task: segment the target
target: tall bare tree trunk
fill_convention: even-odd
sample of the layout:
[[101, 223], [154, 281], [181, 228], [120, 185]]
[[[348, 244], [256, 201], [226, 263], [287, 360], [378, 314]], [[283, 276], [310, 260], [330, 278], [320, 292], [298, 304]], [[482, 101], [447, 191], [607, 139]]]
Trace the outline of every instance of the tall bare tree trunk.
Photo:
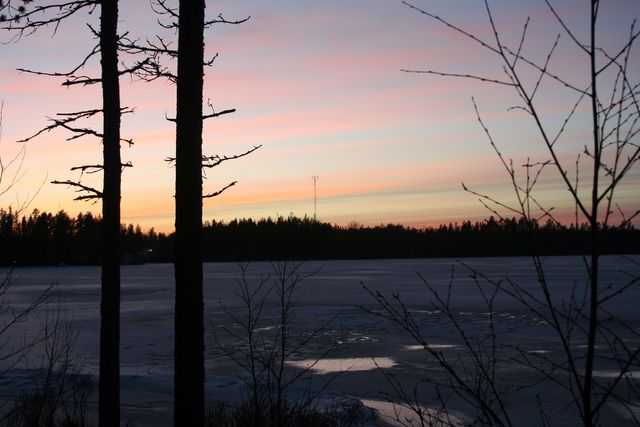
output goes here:
[[182, 0], [179, 6], [179, 27], [177, 83], [176, 132], [176, 162], [175, 277], [176, 288], [175, 303], [175, 321], [174, 426], [203, 426], [204, 410], [204, 341], [201, 237], [202, 233], [202, 125], [204, 34], [205, 0]]
[[119, 426], [120, 414], [119, 365], [120, 315], [120, 276], [119, 253], [121, 177], [120, 138], [120, 123], [121, 117], [120, 106], [117, 37], [118, 0], [101, 0], [101, 19], [100, 38], [103, 106], [103, 150], [104, 172], [102, 213], [103, 217], [102, 238], [101, 318], [100, 341], [99, 422], [100, 427]]
[[591, 194], [591, 209], [589, 223], [591, 234], [590, 263], [588, 271], [589, 279], [590, 296], [586, 355], [584, 373], [584, 384], [582, 392], [583, 408], [583, 420], [586, 427], [594, 426], [595, 418], [592, 408], [593, 394], [593, 375], [595, 360], [596, 344], [599, 321], [598, 316], [600, 308], [599, 271], [599, 254], [600, 250], [599, 241], [599, 196], [600, 190], [599, 185], [600, 171], [602, 167], [601, 148], [601, 142], [598, 99], [598, 84], [596, 58], [597, 53], [595, 41], [598, 1], [592, 0], [590, 15], [590, 45], [589, 50], [591, 85], [590, 90], [591, 99], [593, 146], [593, 172]]

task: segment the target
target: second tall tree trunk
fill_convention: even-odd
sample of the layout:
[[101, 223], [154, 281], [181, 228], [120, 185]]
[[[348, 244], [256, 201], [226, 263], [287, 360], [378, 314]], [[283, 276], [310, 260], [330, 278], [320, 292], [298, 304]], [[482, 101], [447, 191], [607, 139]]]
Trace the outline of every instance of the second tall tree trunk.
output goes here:
[[179, 8], [179, 26], [177, 84], [176, 126], [175, 251], [175, 322], [174, 423], [175, 427], [188, 426], [199, 427], [203, 425], [204, 411], [204, 315], [202, 280], [202, 122], [204, 34], [204, 0], [181, 0]]
[[120, 122], [121, 118], [119, 86], [117, 34], [118, 0], [102, 0], [101, 5], [100, 44], [101, 58], [103, 106], [103, 174], [104, 172], [102, 207], [103, 222], [102, 233], [101, 319], [100, 340], [99, 405], [99, 426], [104, 427], [118, 427], [120, 418], [119, 361], [120, 321], [120, 276], [119, 253], [121, 177], [120, 138]]

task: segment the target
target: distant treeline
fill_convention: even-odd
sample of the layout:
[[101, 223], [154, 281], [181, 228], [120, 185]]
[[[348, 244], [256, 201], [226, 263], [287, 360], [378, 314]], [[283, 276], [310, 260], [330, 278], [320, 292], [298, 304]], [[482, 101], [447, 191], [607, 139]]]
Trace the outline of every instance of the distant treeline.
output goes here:
[[[528, 255], [535, 251], [542, 255], [561, 255], [580, 254], [589, 248], [590, 234], [586, 226], [563, 226], [550, 221], [529, 227], [523, 219], [496, 219], [492, 217], [484, 221], [472, 223], [468, 221], [420, 229], [391, 224], [365, 228], [355, 224], [344, 227], [316, 221], [308, 217], [300, 218], [292, 216], [257, 220], [244, 219], [227, 222], [205, 222], [203, 240], [205, 261], [244, 261], [249, 260], [395, 258], [492, 256], [511, 256]], [[63, 211], [53, 214], [34, 210], [30, 215], [19, 218], [10, 210], [0, 209], [0, 265], [98, 264], [100, 259], [100, 217], [84, 212], [73, 218]], [[156, 262], [172, 262], [173, 236], [151, 230], [142, 231], [140, 227], [129, 224], [121, 227], [123, 263]], [[603, 253], [620, 254], [640, 253], [640, 229], [633, 226], [610, 227], [602, 231]]]
[[[62, 210], [55, 214], [34, 210], [30, 215], [19, 218], [10, 210], [0, 209], [0, 265], [47, 265], [70, 264], [100, 264], [101, 249], [101, 217], [88, 213], [80, 213], [74, 218]], [[123, 246], [123, 258], [141, 255], [149, 249], [159, 249], [164, 246], [167, 248], [171, 246], [168, 236], [156, 233], [153, 229], [143, 232], [139, 226], [128, 225], [120, 227]], [[163, 260], [169, 260], [171, 255], [166, 248]]]

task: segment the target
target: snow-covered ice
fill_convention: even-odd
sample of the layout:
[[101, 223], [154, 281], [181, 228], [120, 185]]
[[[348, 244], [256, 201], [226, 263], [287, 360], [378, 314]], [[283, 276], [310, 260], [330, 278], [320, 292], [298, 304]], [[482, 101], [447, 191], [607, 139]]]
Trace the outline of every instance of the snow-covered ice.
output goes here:
[[[464, 349], [455, 331], [432, 305], [432, 297], [416, 273], [421, 274], [440, 295], [446, 295], [454, 264], [452, 302], [462, 323], [472, 336], [487, 325], [489, 314], [467, 269], [452, 259], [309, 261], [302, 265], [301, 272], [318, 272], [303, 281], [296, 295], [295, 328], [301, 334], [327, 324], [289, 367], [307, 367], [330, 345], [336, 346], [322, 361], [313, 367], [314, 384], [318, 386], [331, 377], [329, 391], [356, 398], [390, 417], [394, 413], [383, 393], [391, 390], [376, 365], [392, 373], [408, 386], [421, 385], [421, 377], [442, 378], [433, 358], [396, 325], [365, 311], [361, 306], [374, 311], [381, 309], [361, 285], [390, 297], [395, 294], [412, 309], [433, 349], [464, 360]], [[139, 426], [171, 425], [173, 322], [173, 266], [169, 264], [122, 266], [121, 357], [123, 421], [132, 420]], [[81, 328], [76, 350], [83, 355], [83, 370], [95, 374], [98, 370], [99, 292], [100, 268], [91, 266], [17, 268], [13, 273], [14, 285], [8, 298], [12, 305], [19, 308], [45, 289], [52, 281], [57, 283], [61, 293], [60, 304]], [[241, 302], [235, 294], [241, 267], [233, 263], [209, 263], [204, 266], [206, 325], [206, 389], [208, 399], [230, 400], [239, 397], [246, 389], [240, 377], [240, 370], [214, 342], [212, 330], [234, 327], [225, 310], [241, 312]], [[545, 323], [507, 295], [500, 293], [494, 301], [494, 316], [499, 336], [506, 344], [523, 348], [530, 354], [556, 355], [560, 349]], [[540, 425], [535, 395], [542, 395], [549, 415], [561, 425], [576, 425], [575, 413], [568, 409], [557, 388], [543, 384], [544, 391], [527, 389], [507, 400], [518, 416], [517, 425]], [[508, 277], [533, 294], [539, 294], [539, 286], [529, 258], [469, 258], [460, 260], [495, 281]], [[544, 264], [555, 302], [569, 297], [575, 284], [583, 285], [586, 277], [581, 257], [549, 257]], [[640, 276], [640, 256], [622, 257], [607, 256], [602, 258], [603, 283], [619, 284], [629, 279], [629, 274]], [[640, 327], [640, 283], [627, 290], [624, 297], [607, 307], [611, 313], [636, 327]], [[506, 359], [501, 369], [512, 388], [532, 379], [527, 369]], [[1, 394], [5, 396], [18, 390], [29, 378], [17, 367], [2, 378]], [[245, 276], [253, 285], [272, 272], [272, 263], [256, 262], [248, 265]], [[13, 337], [28, 334], [39, 326], [35, 317], [12, 328]], [[618, 425], [624, 425], [626, 419], [619, 409], [612, 406], [604, 411]], [[268, 323], [276, 317], [276, 301], [268, 300], [263, 314]], [[601, 378], [612, 374], [607, 368], [595, 373]], [[222, 343], [228, 350], [239, 343], [230, 340]], [[266, 334], [275, 325], [264, 324]], [[453, 404], [454, 415], [464, 417]], [[94, 395], [89, 410], [97, 407]], [[335, 371], [345, 371], [334, 378]]]

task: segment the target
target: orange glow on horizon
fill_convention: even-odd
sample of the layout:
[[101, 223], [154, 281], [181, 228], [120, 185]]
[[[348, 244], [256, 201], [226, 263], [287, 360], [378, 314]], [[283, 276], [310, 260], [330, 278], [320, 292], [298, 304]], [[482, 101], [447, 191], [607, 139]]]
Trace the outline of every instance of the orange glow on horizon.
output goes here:
[[[522, 110], [509, 109], [521, 102], [511, 88], [469, 80], [400, 72], [429, 69], [454, 73], [472, 72], [491, 78], [503, 78], [502, 66], [475, 44], [398, 3], [372, 0], [363, 8], [354, 3], [317, 2], [302, 6], [300, 2], [285, 0], [276, 4], [222, 1], [218, 6], [228, 16], [253, 16], [247, 24], [217, 28], [206, 35], [208, 56], [221, 52], [205, 77], [205, 103], [209, 100], [216, 110], [238, 108], [236, 113], [204, 122], [203, 153], [232, 155], [262, 144], [262, 148], [250, 156], [207, 171], [203, 187], [205, 194], [237, 180], [238, 184], [213, 200], [204, 200], [204, 220], [313, 215], [312, 175], [318, 175], [318, 220], [346, 225], [354, 221], [366, 225], [397, 223], [413, 226], [435, 226], [443, 223], [480, 220], [491, 215], [460, 183], [507, 203], [514, 204], [512, 185], [476, 117], [470, 97], [474, 95], [484, 121], [505, 158], [513, 160], [520, 175], [523, 163], [548, 161], [549, 156], [532, 121]], [[84, 15], [61, 27], [54, 38], [35, 35], [5, 46], [0, 61], [0, 98], [5, 100], [1, 155], [6, 158], [20, 148], [13, 142], [33, 134], [57, 113], [97, 107], [100, 103], [99, 86], [62, 88], [58, 79], [17, 72], [18, 67], [54, 72], [73, 68], [95, 41], [87, 33]], [[133, 138], [135, 145], [122, 147], [122, 160], [134, 164], [123, 172], [122, 221], [166, 232], [173, 230], [173, 169], [163, 160], [175, 152], [175, 129], [165, 118], [175, 115], [175, 86], [161, 81], [149, 83], [122, 77], [122, 103], [136, 110], [122, 118], [122, 137]], [[54, 130], [27, 144], [24, 179], [0, 201], [0, 206], [16, 205], [45, 184], [29, 209], [100, 212], [100, 204], [73, 202], [73, 190], [48, 181], [79, 178], [72, 166], [101, 163], [101, 142], [90, 137], [68, 142], [66, 133]], [[546, 8], [520, 1], [498, 10], [496, 17], [506, 40], [518, 42], [525, 16], [532, 16], [527, 52], [534, 55], [546, 52], [557, 32]], [[555, 82], [543, 80], [539, 95], [540, 111], [550, 133], [557, 131], [576, 100]], [[573, 221], [573, 204], [556, 171], [550, 168], [538, 184], [536, 196], [562, 220]], [[490, 40], [492, 36], [480, 4], [465, 5], [464, 13], [447, 1], [433, 1], [430, 7]], [[160, 31], [145, 2], [125, 2], [122, 6], [121, 30], [142, 38]], [[589, 127], [580, 107], [558, 147], [560, 157], [573, 177], [575, 156], [583, 150]], [[579, 66], [583, 61], [563, 39], [550, 66], [582, 87], [586, 73]], [[622, 30], [636, 9], [625, 5], [606, 14], [602, 40], [616, 46]], [[624, 208], [631, 212], [638, 210], [640, 173], [632, 172], [617, 194]], [[559, 10], [571, 17], [571, 25], [580, 25], [581, 7], [563, 4]], [[83, 175], [83, 183], [100, 188], [101, 175]], [[81, 73], [93, 75], [99, 64], [94, 60]], [[130, 65], [134, 59], [123, 54], [121, 61]], [[100, 127], [99, 117], [87, 124]]]

